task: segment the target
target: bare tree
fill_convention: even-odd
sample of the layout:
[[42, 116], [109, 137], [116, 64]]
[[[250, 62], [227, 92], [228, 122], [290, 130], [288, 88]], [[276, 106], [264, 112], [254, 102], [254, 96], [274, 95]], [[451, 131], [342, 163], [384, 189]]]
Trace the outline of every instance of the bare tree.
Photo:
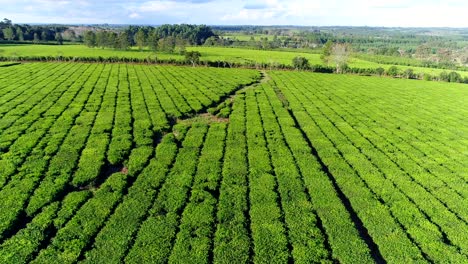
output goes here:
[[333, 45], [331, 53], [332, 61], [335, 64], [337, 73], [342, 73], [348, 67], [347, 63], [349, 58], [350, 52], [350, 48], [349, 44], [345, 43], [337, 43]]

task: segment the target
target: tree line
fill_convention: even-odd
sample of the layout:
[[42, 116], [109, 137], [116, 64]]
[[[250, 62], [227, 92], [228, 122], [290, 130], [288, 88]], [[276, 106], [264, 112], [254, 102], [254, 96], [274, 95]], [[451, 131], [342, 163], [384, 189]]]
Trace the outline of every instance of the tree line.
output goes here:
[[148, 26], [129, 26], [125, 28], [115, 27], [85, 26], [43, 25], [38, 26], [13, 24], [11, 20], [5, 18], [0, 23], [0, 41], [7, 42], [32, 42], [37, 44], [55, 41], [59, 44], [63, 44], [64, 41], [71, 42], [82, 42], [90, 47], [125, 49], [135, 46], [141, 49], [148, 47], [153, 50], [159, 50], [167, 52], [180, 52], [185, 51], [185, 46], [203, 45], [207, 39], [219, 38], [211, 28], [205, 25], [191, 25], [187, 24], [175, 25], [171, 25], [167, 24], [156, 27]]
[[26, 25], [13, 24], [11, 20], [6, 18], [0, 21], [0, 40], [13, 42], [17, 42], [30, 41], [36, 43], [46, 42], [53, 41], [57, 41], [58, 44], [62, 44], [64, 40], [69, 41], [79, 41], [79, 37], [76, 36], [75, 32], [70, 30], [65, 26], [54, 25], [44, 26]]
[[203, 25], [194, 25], [182, 24], [180, 25], [163, 25], [158, 27], [144, 26], [130, 26], [123, 31], [109, 30], [89, 30], [84, 33], [83, 40], [85, 44], [89, 47], [112, 48], [125, 50], [131, 47], [137, 47], [141, 50], [146, 47], [154, 51], [175, 52], [184, 53], [186, 46], [199, 45], [203, 45], [208, 39], [217, 37], [210, 27]]

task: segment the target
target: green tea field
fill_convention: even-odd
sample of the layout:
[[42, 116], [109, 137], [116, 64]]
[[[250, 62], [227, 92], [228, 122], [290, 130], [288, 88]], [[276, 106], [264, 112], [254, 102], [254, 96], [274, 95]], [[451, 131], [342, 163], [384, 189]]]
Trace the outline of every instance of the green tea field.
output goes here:
[[137, 64], [56, 63], [25, 63], [0, 67], [0, 263], [447, 263], [468, 263], [468, 90], [466, 84], [292, 71], [259, 71], [251, 69], [141, 65]]

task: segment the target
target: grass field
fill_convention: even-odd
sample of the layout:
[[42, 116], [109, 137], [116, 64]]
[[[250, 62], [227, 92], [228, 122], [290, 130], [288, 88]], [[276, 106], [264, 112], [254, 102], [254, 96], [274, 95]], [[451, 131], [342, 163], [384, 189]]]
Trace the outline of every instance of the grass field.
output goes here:
[[[139, 58], [146, 58], [149, 56], [156, 56], [161, 59], [174, 59], [181, 60], [185, 57], [177, 54], [170, 54], [145, 50], [141, 51], [135, 50], [124, 51], [111, 49], [89, 48], [82, 45], [64, 45], [60, 46], [56, 45], [0, 45], [0, 55], [7, 56], [66, 56], [89, 57], [116, 57]], [[312, 64], [320, 64], [320, 57], [316, 54], [275, 51], [270, 51], [256, 50], [237, 48], [209, 47], [188, 47], [187, 50], [195, 50], [200, 51], [202, 55], [201, 59], [211, 61], [220, 61], [240, 62], [238, 63], [255, 61], [262, 63], [274, 63], [291, 64], [292, 59], [297, 56], [303, 56], [308, 58]]]
[[[0, 56], [63, 56], [86, 57], [115, 57], [138, 58], [146, 58], [149, 56], [155, 56], [155, 52], [147, 51], [130, 50], [126, 51], [110, 49], [93, 48], [89, 48], [83, 45], [0, 45]], [[182, 55], [158, 53], [156, 56], [162, 59], [168, 59], [172, 58], [179, 59], [183, 59]]]
[[315, 54], [300, 52], [274, 51], [237, 48], [213, 47], [191, 47], [187, 50], [195, 50], [200, 51], [202, 55], [202, 59], [215, 61], [220, 60], [238, 62], [249, 62], [272, 63], [278, 63], [280, 64], [291, 65], [293, 58], [299, 56], [306, 57], [311, 64], [321, 64], [320, 56], [319, 54]]
[[255, 70], [136, 65], [130, 64], [28, 63], [0, 68], [0, 243], [0, 263], [291, 263], [411, 263], [466, 263], [468, 259], [468, 127], [467, 85], [359, 76], [279, 71], [260, 72]]
[[[81, 45], [0, 45], [0, 56], [64, 56], [87, 57], [115, 57], [138, 58], [142, 59], [150, 57], [153, 58], [183, 60], [184, 56], [177, 54], [172, 54], [157, 52], [155, 53], [148, 50], [139, 51], [134, 49], [133, 50], [123, 51], [111, 49], [90, 48]], [[201, 60], [208, 61], [225, 61], [237, 63], [249, 63], [256, 62], [263, 63], [291, 65], [293, 57], [300, 56], [307, 58], [311, 65], [319, 65], [324, 63], [320, 59], [320, 55], [311, 53], [288, 51], [278, 51], [258, 50], [239, 48], [215, 47], [188, 47], [187, 50], [194, 50], [199, 51], [202, 55]], [[349, 62], [349, 67], [364, 68], [376, 68], [380, 67], [387, 69], [393, 65], [389, 64], [381, 64], [367, 60], [356, 58], [351, 58]], [[409, 68], [413, 69], [416, 74], [422, 73], [426, 73], [437, 76], [442, 72], [450, 72], [450, 70], [410, 66], [394, 65], [402, 72]], [[462, 76], [468, 76], [468, 72], [464, 71], [457, 71]]]
[[[357, 58], [351, 58], [349, 62], [350, 67], [363, 68], [376, 68], [381, 67], [385, 69], [386, 70], [391, 67], [394, 66], [396, 67], [402, 72], [408, 69], [412, 69], [415, 73], [419, 74], [421, 73], [425, 73], [429, 74], [433, 76], [438, 76], [443, 72], [449, 73], [450, 72], [454, 70], [441, 69], [425, 67], [409, 66], [400, 65], [386, 64], [378, 63], [370, 61]], [[463, 77], [468, 76], [468, 72], [466, 71], [454, 71], [458, 73]]]

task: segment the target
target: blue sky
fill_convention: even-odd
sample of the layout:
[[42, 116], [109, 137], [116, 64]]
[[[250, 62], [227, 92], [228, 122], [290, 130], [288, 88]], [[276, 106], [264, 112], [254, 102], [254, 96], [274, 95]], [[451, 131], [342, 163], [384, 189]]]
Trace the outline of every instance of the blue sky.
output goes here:
[[352, 1], [340, 0], [313, 1], [301, 0], [259, 0], [255, 1], [225, 0], [216, 1], [204, 0], [129, 0], [125, 1], [113, 0], [0, 0], [0, 19], [5, 17], [11, 19], [15, 23], [68, 23], [87, 24], [100, 23], [123, 24], [144, 24], [187, 23], [217, 25], [238, 25], [242, 24], [257, 25], [315, 25], [319, 26], [336, 25], [368, 26], [439, 27], [468, 27], [468, 0], [454, 0], [439, 1], [431, 0], [356, 0]]

